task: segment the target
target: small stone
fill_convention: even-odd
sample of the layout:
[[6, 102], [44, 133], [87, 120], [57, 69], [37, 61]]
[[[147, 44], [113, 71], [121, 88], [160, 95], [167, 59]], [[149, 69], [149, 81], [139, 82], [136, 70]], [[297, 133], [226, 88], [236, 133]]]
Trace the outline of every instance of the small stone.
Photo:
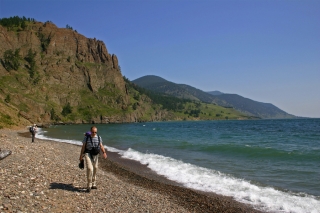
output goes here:
[[3, 205], [3, 209], [6, 210], [10, 210], [12, 207], [12, 205], [8, 203], [4, 203]]

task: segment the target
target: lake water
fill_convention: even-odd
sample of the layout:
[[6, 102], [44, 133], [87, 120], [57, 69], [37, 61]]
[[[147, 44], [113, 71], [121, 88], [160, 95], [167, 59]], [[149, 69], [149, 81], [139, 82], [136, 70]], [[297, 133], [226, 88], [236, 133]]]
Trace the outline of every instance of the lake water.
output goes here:
[[[109, 151], [117, 152], [125, 158], [135, 160], [147, 165], [151, 169], [157, 173], [190, 188], [234, 197], [238, 201], [252, 205], [256, 208], [264, 211], [279, 212], [320, 212], [320, 119], [294, 119], [292, 120], [259, 120], [237, 121], [194, 121], [172, 122], [135, 123], [127, 124], [97, 124], [98, 132]], [[73, 125], [53, 126], [48, 129], [40, 130], [38, 137], [63, 142], [71, 143], [80, 145], [86, 131], [90, 130], [91, 125]]]

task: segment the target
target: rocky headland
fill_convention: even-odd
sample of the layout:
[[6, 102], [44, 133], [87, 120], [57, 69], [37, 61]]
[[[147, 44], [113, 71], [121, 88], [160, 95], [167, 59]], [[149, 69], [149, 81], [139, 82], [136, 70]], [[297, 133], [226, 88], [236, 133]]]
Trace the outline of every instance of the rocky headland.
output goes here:
[[[34, 123], [41, 124], [57, 122], [88, 123], [115, 123], [162, 120], [168, 115], [167, 111], [153, 105], [149, 97], [143, 95], [137, 100], [132, 99], [135, 91], [130, 92], [122, 75], [117, 56], [109, 53], [104, 42], [94, 38], [88, 38], [69, 28], [59, 28], [52, 22], [23, 21], [24, 27], [16, 26], [10, 27], [0, 26], [0, 106], [2, 110], [0, 114], [0, 127], [23, 126]], [[135, 103], [135, 109], [131, 108]]]

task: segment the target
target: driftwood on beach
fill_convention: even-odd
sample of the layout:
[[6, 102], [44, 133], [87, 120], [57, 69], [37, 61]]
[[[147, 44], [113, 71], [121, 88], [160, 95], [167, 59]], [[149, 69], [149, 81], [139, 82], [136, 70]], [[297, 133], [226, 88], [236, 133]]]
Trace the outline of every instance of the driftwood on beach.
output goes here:
[[12, 153], [10, 150], [1, 150], [0, 148], [0, 160], [1, 160], [8, 156]]

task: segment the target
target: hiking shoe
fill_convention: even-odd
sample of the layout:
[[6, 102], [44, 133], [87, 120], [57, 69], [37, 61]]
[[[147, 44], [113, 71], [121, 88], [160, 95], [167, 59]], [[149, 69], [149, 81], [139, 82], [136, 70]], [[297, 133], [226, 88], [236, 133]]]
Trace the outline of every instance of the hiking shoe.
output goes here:
[[97, 189], [97, 186], [92, 186], [91, 189]]
[[89, 188], [85, 191], [88, 193], [92, 192], [91, 191], [91, 188]]

